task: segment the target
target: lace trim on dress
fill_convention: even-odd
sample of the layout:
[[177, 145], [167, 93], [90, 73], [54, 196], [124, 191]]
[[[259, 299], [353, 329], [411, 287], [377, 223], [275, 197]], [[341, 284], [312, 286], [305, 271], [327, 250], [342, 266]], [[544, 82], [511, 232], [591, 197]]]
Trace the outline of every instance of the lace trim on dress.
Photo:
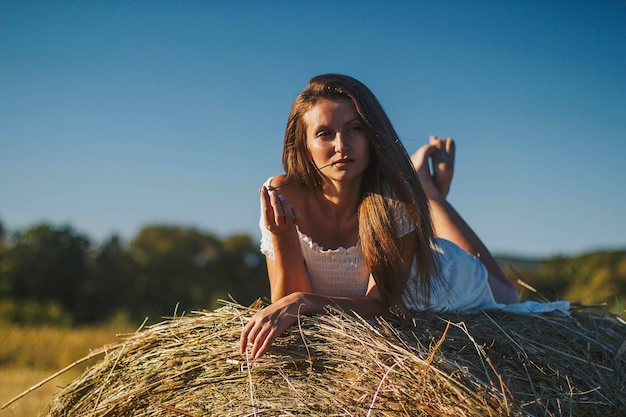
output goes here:
[[365, 295], [367, 290], [370, 272], [364, 261], [359, 242], [350, 248], [340, 247], [336, 249], [325, 249], [315, 242], [308, 236], [298, 230], [301, 252], [307, 268], [313, 292], [324, 295], [333, 296], [359, 297]]
[[[312, 240], [309, 236], [301, 232], [297, 226], [296, 227], [301, 243], [305, 243], [312, 251], [323, 254], [331, 254], [349, 256], [353, 258], [360, 257], [361, 247], [360, 240], [353, 246], [348, 248], [340, 247], [336, 249], [325, 249]], [[415, 226], [407, 215], [401, 203], [391, 197], [387, 197], [391, 202], [391, 206], [393, 207], [392, 214], [396, 227], [398, 239], [399, 238], [415, 230]], [[271, 234], [266, 228], [261, 214], [259, 225], [261, 231], [260, 252], [266, 256], [275, 259], [274, 249]], [[263, 185], [269, 186], [273, 177], [269, 177]]]
[[346, 248], [342, 246], [335, 249], [326, 249], [321, 246], [317, 243], [312, 240], [309, 236], [301, 232], [296, 225], [296, 229], [298, 233], [300, 240], [308, 246], [312, 250], [319, 253], [329, 254], [333, 254], [338, 255], [343, 257], [348, 256], [359, 256], [360, 252], [360, 240], [353, 246]]

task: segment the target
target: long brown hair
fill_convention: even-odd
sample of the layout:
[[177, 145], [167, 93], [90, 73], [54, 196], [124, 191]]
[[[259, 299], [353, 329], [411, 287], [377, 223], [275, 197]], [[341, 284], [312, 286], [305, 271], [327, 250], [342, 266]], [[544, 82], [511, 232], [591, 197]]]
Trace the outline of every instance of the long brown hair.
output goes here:
[[407, 283], [400, 282], [399, 273], [401, 264], [400, 249], [397, 245], [396, 223], [392, 211], [401, 207], [416, 229], [416, 256], [418, 268], [416, 285], [418, 301], [427, 302], [433, 280], [438, 276], [437, 262], [431, 246], [434, 234], [427, 198], [408, 155], [389, 119], [375, 96], [363, 83], [349, 76], [337, 74], [327, 74], [313, 77], [294, 101], [288, 120], [285, 134], [282, 161], [287, 177], [296, 180], [300, 185], [313, 189], [321, 189], [323, 179], [308, 155], [306, 143], [306, 126], [303, 117], [319, 99], [349, 99], [364, 126], [370, 149], [370, 162], [364, 173], [361, 189], [361, 199], [358, 210], [359, 224], [359, 237], [364, 258], [384, 299], [390, 306], [403, 304], [402, 296]]

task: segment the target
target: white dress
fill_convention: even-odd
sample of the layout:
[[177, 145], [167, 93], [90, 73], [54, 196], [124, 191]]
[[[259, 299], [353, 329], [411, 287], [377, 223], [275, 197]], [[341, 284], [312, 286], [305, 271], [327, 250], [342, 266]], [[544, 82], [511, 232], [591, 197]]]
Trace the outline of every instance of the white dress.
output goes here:
[[[484, 265], [475, 257], [467, 253], [451, 241], [437, 237], [430, 247], [438, 254], [441, 279], [433, 283], [428, 304], [419, 301], [416, 290], [417, 262], [414, 260], [404, 297], [407, 308], [416, 310], [455, 311], [462, 313], [472, 313], [488, 309], [505, 308], [518, 312], [551, 311], [558, 309], [569, 309], [569, 304], [556, 307], [551, 306], [545, 311], [543, 304], [530, 302], [507, 306], [497, 303], [488, 284], [488, 273]], [[359, 241], [355, 246], [349, 248], [325, 249], [299, 230], [296, 225], [301, 250], [314, 293], [331, 296], [361, 297], [366, 294], [370, 273], [362, 254]], [[267, 257], [274, 259], [274, 251], [271, 233], [266, 228], [261, 214], [259, 226], [261, 231], [260, 251]], [[413, 231], [415, 227], [397, 210], [393, 213], [399, 238]], [[520, 306], [521, 311], [516, 310], [515, 306]], [[269, 186], [271, 178], [264, 185]]]

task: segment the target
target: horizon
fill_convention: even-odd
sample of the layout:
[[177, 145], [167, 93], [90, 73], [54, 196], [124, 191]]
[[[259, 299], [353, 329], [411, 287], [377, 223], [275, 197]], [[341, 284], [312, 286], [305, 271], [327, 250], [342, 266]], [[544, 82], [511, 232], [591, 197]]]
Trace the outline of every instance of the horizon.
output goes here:
[[[10, 244], [14, 233], [22, 233], [42, 225], [48, 225], [55, 229], [68, 227], [77, 235], [87, 238], [92, 245], [92, 248], [98, 249], [109, 241], [114, 238], [118, 238], [123, 245], [129, 245], [143, 228], [153, 226], [162, 227], [171, 227], [196, 230], [202, 233], [210, 234], [220, 240], [225, 240], [231, 237], [239, 235], [246, 235], [254, 240], [257, 237], [252, 233], [245, 231], [234, 231], [224, 234], [217, 233], [205, 227], [190, 224], [160, 223], [156, 222], [142, 225], [137, 229], [136, 233], [131, 236], [124, 236], [118, 233], [114, 232], [99, 239], [95, 238], [85, 231], [80, 229], [69, 223], [58, 223], [42, 220], [22, 228], [17, 229], [7, 228], [6, 224], [2, 223], [5, 229], [5, 239]], [[539, 260], [563, 257], [568, 258], [597, 253], [614, 252], [626, 251], [626, 245], [624, 246], [606, 246], [590, 247], [577, 252], [557, 252], [542, 254], [531, 254], [508, 252], [503, 252], [495, 250], [490, 250], [495, 258], [512, 258], [517, 261], [528, 261], [533, 262]]]

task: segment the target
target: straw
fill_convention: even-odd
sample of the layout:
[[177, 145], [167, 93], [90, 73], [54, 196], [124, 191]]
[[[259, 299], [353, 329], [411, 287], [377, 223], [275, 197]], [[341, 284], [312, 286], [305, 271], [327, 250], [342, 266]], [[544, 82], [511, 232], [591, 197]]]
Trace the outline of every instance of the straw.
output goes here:
[[231, 302], [223, 302], [223, 306], [212, 312], [204, 311], [170, 319], [123, 337], [119, 344], [108, 347], [101, 360], [59, 393], [42, 414], [50, 416], [195, 416], [617, 416], [626, 414], [626, 362], [624, 357], [626, 326], [620, 318], [601, 308], [573, 305], [571, 314], [515, 314], [497, 310], [471, 315], [425, 312], [396, 317], [366, 320], [334, 309], [314, 317], [299, 317], [298, 324], [279, 337], [266, 355], [256, 361], [238, 353], [241, 326], [262, 306], [259, 301], [248, 308]]

